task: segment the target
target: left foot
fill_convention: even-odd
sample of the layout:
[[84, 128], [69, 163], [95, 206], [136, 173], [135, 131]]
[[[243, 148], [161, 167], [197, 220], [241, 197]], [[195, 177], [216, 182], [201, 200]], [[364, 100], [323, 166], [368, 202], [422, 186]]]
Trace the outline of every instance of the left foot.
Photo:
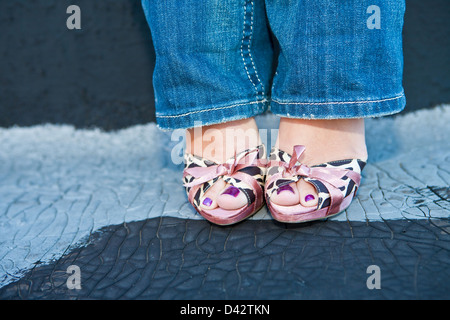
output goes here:
[[[292, 150], [295, 145], [302, 145], [306, 147], [305, 151], [300, 161], [304, 164], [311, 166], [337, 160], [352, 159], [358, 159], [366, 161], [368, 156], [365, 142], [364, 125], [364, 119], [309, 120], [286, 118], [281, 118], [279, 128], [278, 137], [275, 147], [292, 155]], [[318, 194], [315, 187], [303, 179], [282, 187], [272, 194], [271, 199], [275, 204], [286, 206], [292, 206], [300, 203], [306, 207], [313, 207], [318, 205]]]

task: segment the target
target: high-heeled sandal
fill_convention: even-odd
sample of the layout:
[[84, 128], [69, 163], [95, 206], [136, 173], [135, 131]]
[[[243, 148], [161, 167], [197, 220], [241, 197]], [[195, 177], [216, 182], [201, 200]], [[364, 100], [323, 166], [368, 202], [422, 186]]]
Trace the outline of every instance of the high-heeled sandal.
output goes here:
[[[192, 154], [185, 154], [185, 166], [183, 174], [183, 181], [185, 186], [189, 201], [199, 214], [214, 224], [223, 225], [230, 225], [241, 221], [249, 217], [258, 211], [264, 204], [264, 188], [266, 169], [266, 153], [264, 145], [259, 146], [241, 152], [228, 160], [224, 164], [219, 164]], [[206, 192], [218, 179], [222, 179], [227, 183], [237, 188], [247, 196], [247, 204], [241, 208], [233, 210], [227, 210], [219, 207], [212, 209], [206, 209], [200, 206], [200, 202]]]
[[[359, 187], [361, 179], [361, 172], [367, 162], [359, 159], [351, 159], [327, 162], [319, 165], [312, 166], [308, 166], [299, 162], [300, 157], [305, 150], [305, 146], [297, 145], [294, 146], [292, 155], [276, 148], [272, 149], [270, 154], [267, 172], [265, 197], [268, 208], [274, 219], [281, 222], [292, 223], [304, 222], [323, 219], [339, 214], [349, 206]], [[285, 206], [273, 203], [269, 199], [274, 192], [280, 192], [280, 189], [301, 179], [310, 183], [316, 188], [318, 195], [318, 203], [317, 207], [306, 207], [301, 204], [290, 206]]]

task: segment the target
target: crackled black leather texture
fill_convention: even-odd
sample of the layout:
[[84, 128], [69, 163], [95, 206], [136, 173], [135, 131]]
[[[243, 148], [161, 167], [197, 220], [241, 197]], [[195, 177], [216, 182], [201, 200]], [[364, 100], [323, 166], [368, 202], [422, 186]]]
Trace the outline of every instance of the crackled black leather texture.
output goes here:
[[[448, 220], [416, 220], [373, 222], [340, 222], [330, 221], [293, 225], [281, 224], [270, 220], [246, 221], [232, 227], [218, 227], [204, 221], [169, 218], [156, 218], [142, 221], [107, 227], [92, 236], [87, 246], [76, 249], [48, 265], [37, 265], [20, 280], [0, 289], [0, 299], [216, 299], [404, 299], [450, 299], [449, 271], [450, 257], [450, 224]], [[69, 276], [66, 269], [71, 265], [78, 265], [81, 271], [81, 290], [68, 289], [66, 282]], [[380, 267], [380, 289], [368, 289], [366, 282], [370, 274], [367, 269], [372, 264]]]

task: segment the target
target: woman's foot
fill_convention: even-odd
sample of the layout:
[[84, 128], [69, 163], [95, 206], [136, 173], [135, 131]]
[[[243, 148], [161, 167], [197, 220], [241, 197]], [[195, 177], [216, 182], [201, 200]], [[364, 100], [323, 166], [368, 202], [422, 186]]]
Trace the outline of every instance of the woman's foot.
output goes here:
[[[280, 150], [291, 153], [295, 145], [302, 145], [306, 147], [305, 151], [300, 159], [301, 163], [311, 166], [337, 160], [354, 159], [367, 160], [368, 155], [365, 142], [364, 125], [364, 119], [312, 120], [281, 118], [276, 146]], [[300, 204], [306, 207], [316, 207], [318, 204], [318, 194], [315, 187], [303, 179], [301, 179], [295, 183], [291, 183], [278, 189], [276, 192], [271, 195], [271, 201], [278, 205], [289, 206]]]
[[[255, 119], [251, 118], [213, 125], [194, 128], [186, 130], [186, 152], [214, 162], [220, 164], [224, 162], [245, 150], [256, 147], [261, 144], [261, 141]], [[209, 210], [218, 208], [219, 207], [226, 210], [233, 210], [241, 208], [248, 204], [248, 200], [247, 195], [238, 188], [226, 182], [222, 179], [218, 179], [204, 194], [200, 200], [200, 208]]]

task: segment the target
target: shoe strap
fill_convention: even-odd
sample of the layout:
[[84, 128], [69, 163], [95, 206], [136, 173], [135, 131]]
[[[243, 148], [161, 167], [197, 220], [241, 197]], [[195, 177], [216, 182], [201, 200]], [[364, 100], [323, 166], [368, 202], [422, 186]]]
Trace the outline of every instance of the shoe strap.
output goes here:
[[[184, 185], [188, 191], [188, 201], [194, 204], [196, 194], [200, 191], [202, 193], [206, 192], [205, 184], [209, 181], [219, 178], [226, 177], [242, 181], [250, 187], [253, 191], [255, 199], [254, 202], [256, 202], [258, 206], [262, 204], [263, 198], [263, 189], [261, 185], [253, 176], [242, 171], [244, 168], [255, 167], [263, 168], [263, 179], [265, 175], [266, 160], [257, 158], [264, 146], [260, 146], [246, 150], [240, 153], [222, 164], [217, 164], [205, 159], [199, 158], [199, 160], [208, 165], [204, 166], [195, 166], [191, 167], [187, 161], [184, 171], [183, 170]], [[186, 179], [189, 176], [195, 178], [187, 183]], [[263, 157], [265, 153], [263, 148]]]

